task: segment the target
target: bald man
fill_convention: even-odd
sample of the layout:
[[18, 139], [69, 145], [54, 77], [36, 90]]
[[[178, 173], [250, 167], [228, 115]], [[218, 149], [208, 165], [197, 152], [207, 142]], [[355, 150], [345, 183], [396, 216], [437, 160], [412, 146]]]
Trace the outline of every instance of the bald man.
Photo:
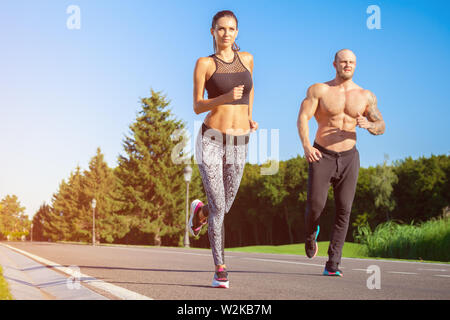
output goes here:
[[[356, 65], [356, 56], [351, 50], [343, 49], [336, 53], [333, 65], [336, 70], [336, 75], [334, 79], [328, 82], [315, 84], [308, 88], [306, 98], [302, 101], [297, 123], [300, 138], [305, 152], [305, 156], [309, 163], [307, 198], [305, 218], [305, 227], [306, 231], [305, 244], [306, 255], [310, 258], [315, 257], [318, 251], [317, 238], [319, 231], [319, 219], [326, 203], [329, 186], [333, 186], [336, 210], [328, 252], [329, 257], [323, 275], [344, 276], [339, 268], [344, 243], [348, 228], [351, 209], [355, 193], [359, 169], [359, 154], [356, 148], [356, 126], [366, 129], [373, 135], [383, 134], [385, 130], [385, 124], [381, 114], [377, 107], [377, 99], [373, 93], [360, 87], [352, 81]], [[310, 144], [308, 122], [314, 116], [318, 124], [314, 145]]]

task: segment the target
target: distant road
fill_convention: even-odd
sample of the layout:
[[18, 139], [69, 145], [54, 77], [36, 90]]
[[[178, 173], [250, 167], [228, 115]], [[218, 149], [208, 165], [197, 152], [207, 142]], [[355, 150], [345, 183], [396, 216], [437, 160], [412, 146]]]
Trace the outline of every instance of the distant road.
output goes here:
[[[43, 258], [63, 266], [78, 266], [82, 274], [114, 285], [153, 299], [182, 300], [224, 299], [229, 300], [259, 300], [358, 299], [410, 299], [431, 300], [450, 299], [450, 265], [425, 263], [342, 258], [342, 270], [344, 274], [342, 278], [321, 276], [326, 261], [326, 257], [317, 257], [311, 260], [303, 256], [230, 252], [226, 252], [226, 262], [229, 269], [230, 289], [214, 289], [210, 287], [213, 275], [213, 260], [209, 250], [176, 248], [155, 248], [108, 246], [96, 246], [35, 242], [3, 242], [5, 244]], [[368, 266], [376, 266], [380, 271], [378, 281], [374, 274], [367, 273]], [[379, 284], [380, 289], [368, 289], [368, 278], [370, 288]]]

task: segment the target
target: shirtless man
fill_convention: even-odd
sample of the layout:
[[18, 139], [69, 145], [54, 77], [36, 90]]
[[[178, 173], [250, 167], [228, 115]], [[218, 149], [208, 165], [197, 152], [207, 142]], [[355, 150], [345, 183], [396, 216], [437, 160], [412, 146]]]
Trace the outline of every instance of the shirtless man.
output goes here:
[[[356, 126], [366, 129], [373, 135], [383, 134], [385, 130], [385, 124], [380, 112], [377, 107], [377, 100], [373, 93], [358, 86], [352, 80], [356, 65], [356, 58], [352, 50], [344, 49], [336, 53], [333, 65], [336, 70], [336, 79], [323, 83], [317, 83], [308, 88], [306, 98], [302, 101], [297, 123], [300, 138], [305, 152], [305, 156], [309, 163], [307, 199], [305, 218], [305, 227], [306, 231], [305, 246], [306, 255], [310, 258], [314, 258], [318, 251], [317, 238], [319, 231], [319, 219], [326, 203], [329, 186], [333, 185], [336, 208], [336, 213], [328, 252], [329, 258], [325, 266], [324, 275], [343, 276], [342, 271], [338, 267], [341, 261], [342, 250], [348, 229], [350, 213], [355, 193], [359, 169], [359, 154], [356, 148]], [[314, 145], [310, 144], [308, 122], [314, 116], [318, 124]]]

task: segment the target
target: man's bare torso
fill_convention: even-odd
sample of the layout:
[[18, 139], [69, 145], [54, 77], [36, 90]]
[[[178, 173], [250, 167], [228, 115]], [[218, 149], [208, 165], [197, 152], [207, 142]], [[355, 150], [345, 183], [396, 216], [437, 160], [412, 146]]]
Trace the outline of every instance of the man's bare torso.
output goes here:
[[320, 93], [319, 104], [314, 116], [318, 124], [318, 128], [315, 139], [318, 144], [330, 150], [341, 152], [351, 149], [356, 143], [356, 129], [358, 113], [363, 114], [367, 106], [369, 92], [354, 84], [346, 88], [334, 85], [332, 81], [326, 83], [320, 84]]

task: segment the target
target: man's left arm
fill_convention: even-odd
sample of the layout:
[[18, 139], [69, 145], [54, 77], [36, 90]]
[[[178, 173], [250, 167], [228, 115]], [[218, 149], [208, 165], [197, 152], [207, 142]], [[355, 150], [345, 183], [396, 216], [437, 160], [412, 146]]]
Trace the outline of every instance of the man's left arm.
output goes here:
[[371, 134], [376, 135], [382, 135], [385, 131], [385, 123], [381, 114], [377, 107], [377, 101], [376, 97], [372, 92], [368, 91], [368, 103], [363, 115], [358, 114], [357, 123], [359, 127], [367, 129]]

